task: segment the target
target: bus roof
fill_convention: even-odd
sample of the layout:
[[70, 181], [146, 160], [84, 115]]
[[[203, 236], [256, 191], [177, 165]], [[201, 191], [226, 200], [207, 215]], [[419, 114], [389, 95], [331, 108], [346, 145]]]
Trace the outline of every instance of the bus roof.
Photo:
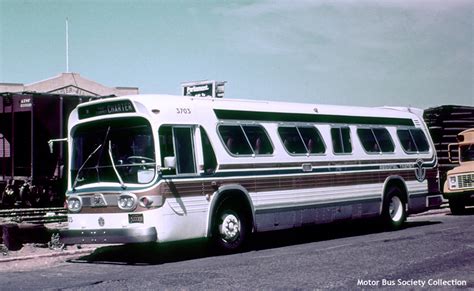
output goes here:
[[[342, 123], [379, 124], [416, 125], [420, 123], [421, 117], [417, 114], [420, 110], [400, 107], [369, 107], [332, 105], [290, 102], [260, 100], [201, 97], [195, 97], [174, 95], [152, 94], [141, 94], [102, 99], [81, 104], [77, 107], [81, 107], [104, 102], [110, 102], [113, 100], [129, 100], [143, 104], [148, 112], [157, 109], [163, 112], [168, 110], [175, 110], [177, 106], [181, 107], [200, 108], [207, 110], [213, 110], [218, 119], [247, 120], [272, 121], [291, 121], [337, 123], [339, 119]], [[367, 118], [375, 118], [373, 117], [382, 118], [375, 122], [370, 122]], [[341, 118], [334, 118], [337, 116]]]

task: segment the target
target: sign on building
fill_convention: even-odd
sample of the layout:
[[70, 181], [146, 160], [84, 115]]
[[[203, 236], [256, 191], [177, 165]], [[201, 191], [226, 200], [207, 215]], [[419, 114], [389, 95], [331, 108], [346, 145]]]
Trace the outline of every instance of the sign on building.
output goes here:
[[182, 95], [187, 96], [207, 97], [220, 98], [224, 97], [224, 88], [226, 81], [204, 80], [206, 81], [202, 81], [186, 82], [181, 84], [182, 88]]

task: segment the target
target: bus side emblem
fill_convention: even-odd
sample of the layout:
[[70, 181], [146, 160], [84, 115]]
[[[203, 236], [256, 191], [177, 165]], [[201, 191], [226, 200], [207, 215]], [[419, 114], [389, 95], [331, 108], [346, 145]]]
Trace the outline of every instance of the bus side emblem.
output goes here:
[[421, 182], [425, 180], [426, 173], [426, 169], [423, 168], [423, 160], [419, 159], [418, 159], [415, 164], [415, 174], [417, 181]]
[[103, 227], [105, 225], [105, 221], [103, 217], [99, 217], [98, 222], [99, 226]]

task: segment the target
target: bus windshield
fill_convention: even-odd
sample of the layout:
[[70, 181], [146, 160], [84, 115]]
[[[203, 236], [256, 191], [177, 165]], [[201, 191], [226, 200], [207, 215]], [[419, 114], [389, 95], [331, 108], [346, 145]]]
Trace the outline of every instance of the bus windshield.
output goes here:
[[460, 146], [460, 156], [461, 162], [465, 162], [474, 161], [474, 144], [468, 144], [470, 145]]
[[136, 184], [145, 184], [149, 183], [154, 179], [156, 172], [155, 154], [152, 131], [150, 125], [145, 119], [139, 118], [129, 118], [125, 119], [114, 119], [104, 120], [78, 125], [73, 131], [72, 136], [73, 142], [71, 170], [72, 187], [101, 182], [115, 182], [121, 184], [125, 189], [125, 183]]

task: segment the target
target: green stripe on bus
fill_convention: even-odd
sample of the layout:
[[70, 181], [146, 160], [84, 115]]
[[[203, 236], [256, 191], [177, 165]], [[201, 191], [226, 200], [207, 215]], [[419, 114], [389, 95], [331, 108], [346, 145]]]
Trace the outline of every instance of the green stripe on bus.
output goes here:
[[296, 113], [265, 112], [253, 111], [229, 110], [219, 109], [213, 109], [218, 119], [235, 120], [275, 121], [276, 122], [304, 122], [327, 123], [352, 124], [384, 125], [414, 126], [412, 119], [402, 118], [380, 117], [355, 116], [337, 115], [312, 114]]

